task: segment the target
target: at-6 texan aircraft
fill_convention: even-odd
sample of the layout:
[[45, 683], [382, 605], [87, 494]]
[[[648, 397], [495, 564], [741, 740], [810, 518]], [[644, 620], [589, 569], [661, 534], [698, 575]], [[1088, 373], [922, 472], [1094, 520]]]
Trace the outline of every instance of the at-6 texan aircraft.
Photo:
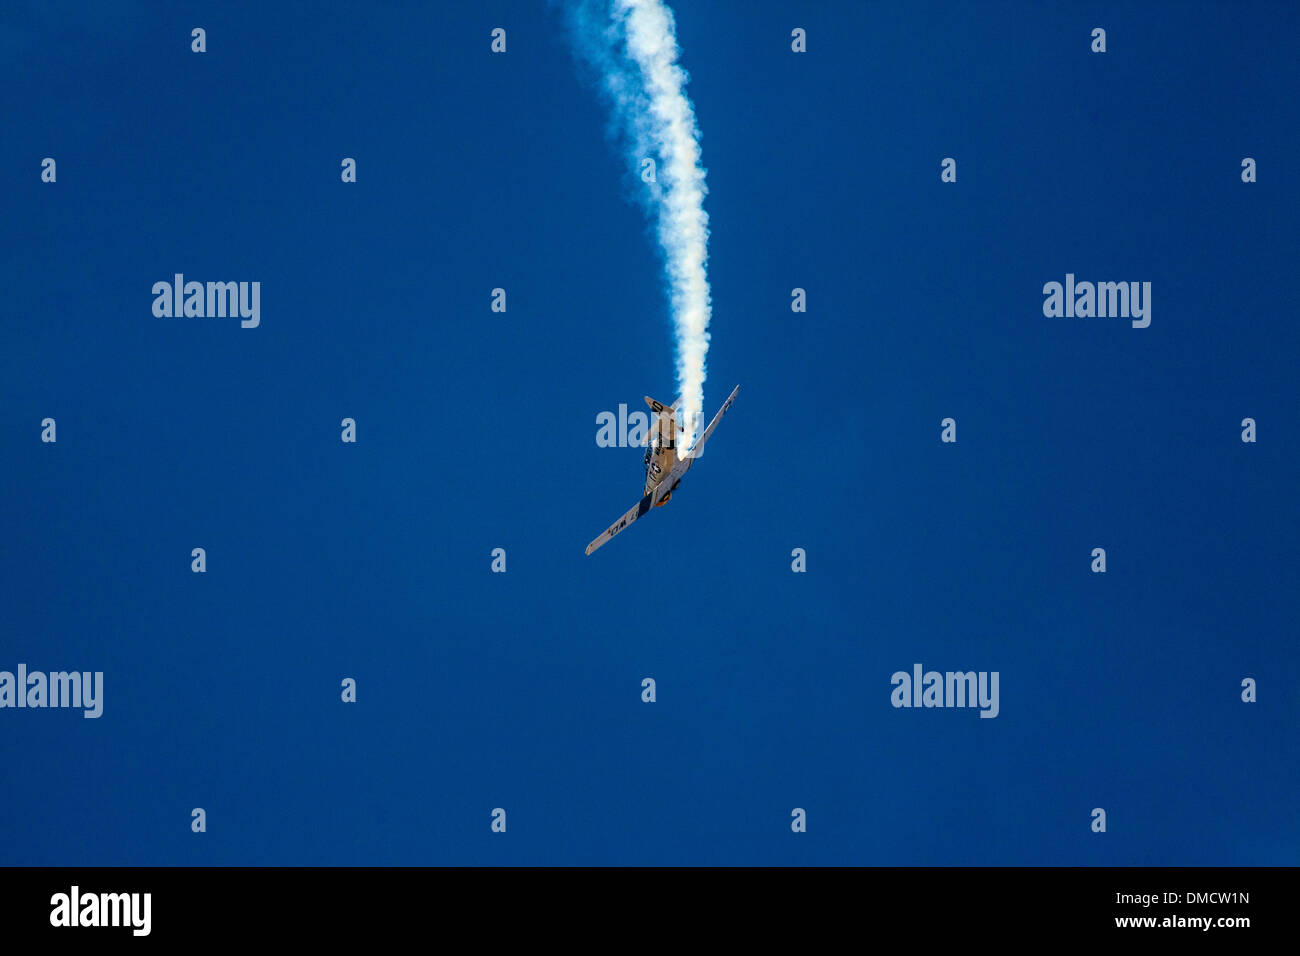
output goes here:
[[700, 454], [722, 417], [731, 406], [739, 390], [738, 385], [726, 400], [698, 440], [680, 459], [677, 455], [676, 447], [678, 436], [676, 414], [680, 399], [669, 407], [647, 396], [645, 401], [655, 415], [655, 422], [645, 455], [646, 479], [643, 499], [587, 546], [585, 554], [589, 555], [651, 509], [667, 503], [683, 477]]

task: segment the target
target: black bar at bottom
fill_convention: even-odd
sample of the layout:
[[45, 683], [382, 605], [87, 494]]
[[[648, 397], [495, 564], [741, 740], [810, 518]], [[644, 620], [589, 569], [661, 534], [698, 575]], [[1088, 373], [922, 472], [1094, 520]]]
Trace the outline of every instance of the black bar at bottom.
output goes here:
[[1229, 943], [1285, 932], [1289, 918], [1281, 912], [1295, 879], [1295, 870], [1279, 868], [623, 869], [86, 868], [10, 868], [0, 872], [0, 922], [7, 942], [38, 936], [42, 942], [156, 939], [171, 943], [240, 942], [282, 933], [335, 945], [421, 935], [431, 941], [448, 932], [466, 930], [495, 939], [511, 932], [534, 933], [539, 943], [560, 932], [566, 941], [658, 939], [665, 945], [687, 931], [738, 940], [755, 935], [767, 943], [784, 932], [806, 941], [843, 930], [854, 938], [975, 939], [1051, 939], [1084, 936], [1179, 942], [1198, 937]]

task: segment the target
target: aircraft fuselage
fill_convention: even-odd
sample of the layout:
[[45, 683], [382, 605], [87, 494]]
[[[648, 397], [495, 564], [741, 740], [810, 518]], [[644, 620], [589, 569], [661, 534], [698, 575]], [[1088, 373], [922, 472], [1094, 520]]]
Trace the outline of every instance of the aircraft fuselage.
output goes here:
[[[643, 495], [651, 494], [673, 470], [677, 463], [677, 433], [676, 410], [671, 406], [663, 404], [647, 396], [644, 400], [654, 413], [652, 429], [648, 437], [645, 459], [646, 478]], [[668, 502], [673, 488], [654, 505], [659, 507]]]

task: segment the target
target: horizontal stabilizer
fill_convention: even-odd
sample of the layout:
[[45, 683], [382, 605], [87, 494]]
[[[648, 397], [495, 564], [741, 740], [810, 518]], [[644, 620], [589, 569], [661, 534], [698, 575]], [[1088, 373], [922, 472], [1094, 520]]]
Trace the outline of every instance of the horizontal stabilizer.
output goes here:
[[644, 399], [646, 403], [654, 413], [659, 413], [667, 409], [676, 410], [682, 399], [680, 398], [670, 406], [660, 402], [654, 399], [649, 396], [645, 396]]

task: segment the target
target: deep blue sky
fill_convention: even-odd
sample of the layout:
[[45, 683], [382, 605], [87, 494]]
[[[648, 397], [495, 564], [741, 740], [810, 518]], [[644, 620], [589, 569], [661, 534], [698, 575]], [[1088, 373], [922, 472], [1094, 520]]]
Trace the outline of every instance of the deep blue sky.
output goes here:
[[[708, 169], [713, 318], [706, 414], [740, 383], [739, 401], [676, 497], [589, 559], [584, 545], [639, 497], [641, 451], [596, 447], [596, 413], [675, 392], [661, 264], [598, 95], [579, 78], [558, 10], [533, 2], [445, 4], [7, 4], [0, 16], [0, 249], [7, 297], [0, 349], [1, 668], [104, 670], [105, 714], [96, 722], [67, 711], [0, 710], [0, 862], [23, 864], [1295, 864], [1300, 849], [1297, 648], [1297, 184], [1300, 15], [1294, 5], [679, 3], [678, 30]], [[912, 666], [999, 671], [1002, 714], [891, 708], [889, 675]], [[151, 286], [178, 271], [193, 279], [262, 281], [262, 324], [153, 317]], [[1043, 282], [1079, 279], [1152, 281], [1153, 324], [1042, 317]], [[492, 807], [509, 811], [507, 835], [488, 832]], [[508, 54], [488, 52], [494, 26], [508, 29]], [[1240, 182], [1241, 157], [1258, 159], [1259, 183]], [[359, 443], [339, 442], [342, 417], [358, 420]], [[358, 159], [359, 182], [339, 182], [342, 157]], [[789, 52], [792, 27], [808, 29], [808, 53]], [[1088, 51], [1093, 26], [1107, 28], [1108, 53]], [[208, 833], [190, 833], [190, 808], [207, 809]], [[342, 677], [359, 681], [357, 704], [339, 702]], [[492, 548], [507, 548], [508, 573], [489, 573]], [[1092, 548], [1107, 548], [1108, 573], [1089, 573]], [[791, 808], [808, 810], [808, 833], [790, 833]], [[45, 416], [58, 419], [58, 444], [38, 440]], [[945, 416], [958, 420], [958, 444], [938, 441]], [[193, 26], [207, 29], [208, 53], [189, 52]], [[1090, 832], [1090, 809], [1108, 810], [1108, 833]], [[945, 156], [958, 159], [958, 183], [938, 181]], [[1259, 681], [1258, 704], [1238, 699], [1245, 676]], [[58, 183], [39, 182], [44, 156], [58, 160]], [[808, 313], [790, 312], [794, 286], [808, 289]], [[1245, 416], [1258, 420], [1258, 444], [1238, 439]], [[507, 288], [509, 312], [488, 310], [495, 286]], [[658, 702], [640, 702], [642, 677], [658, 680]], [[209, 572], [190, 573], [190, 548], [202, 546]], [[808, 573], [790, 572], [793, 547], [807, 549]]]

